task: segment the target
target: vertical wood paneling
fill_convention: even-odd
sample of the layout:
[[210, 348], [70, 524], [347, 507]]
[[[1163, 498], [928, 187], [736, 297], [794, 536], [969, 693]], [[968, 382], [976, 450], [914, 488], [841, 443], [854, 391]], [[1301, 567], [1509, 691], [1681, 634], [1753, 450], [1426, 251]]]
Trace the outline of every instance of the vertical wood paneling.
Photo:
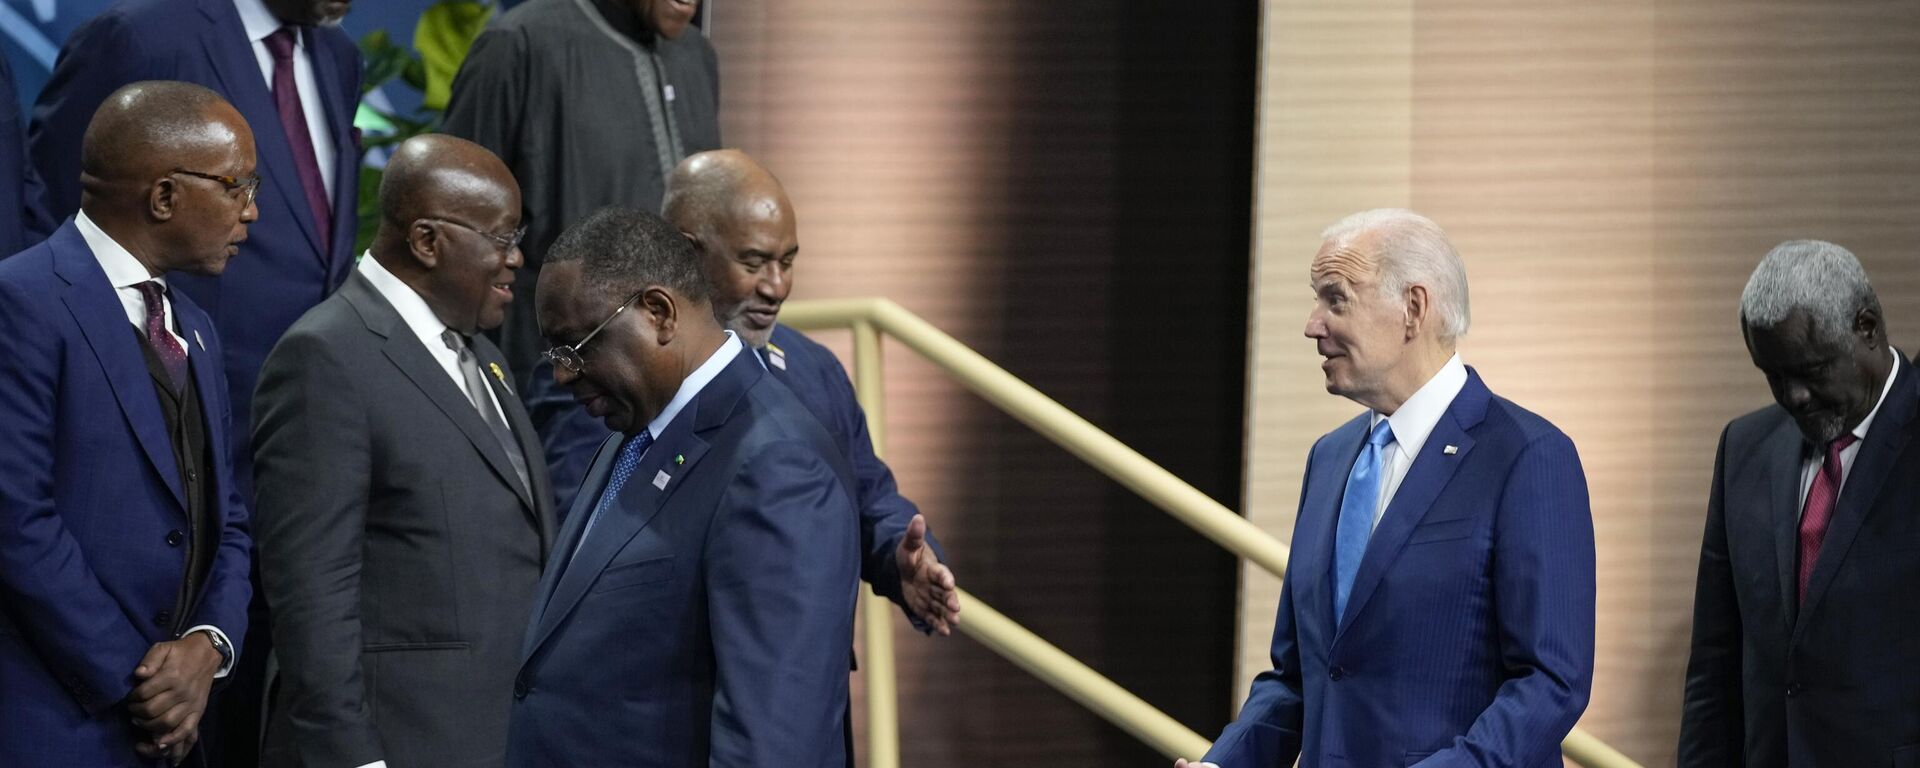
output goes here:
[[[1352, 79], [1379, 67], [1361, 57], [1309, 60], [1324, 86], [1292, 73], [1262, 95], [1260, 222], [1304, 214], [1286, 205], [1316, 178], [1342, 176], [1341, 158], [1333, 151], [1310, 157], [1307, 168], [1277, 165], [1268, 144], [1311, 144], [1326, 129], [1321, 112], [1275, 110], [1275, 102], [1401, 100], [1411, 109], [1406, 195], [1356, 202], [1346, 209], [1410, 203], [1447, 227], [1468, 262], [1476, 324], [1462, 351], [1495, 390], [1557, 422], [1579, 445], [1593, 493], [1600, 577], [1597, 684], [1583, 726], [1648, 765], [1672, 764], [1701, 527], [1716, 438], [1726, 420], [1769, 402], [1764, 384], [1746, 358], [1736, 322], [1738, 295], [1755, 263], [1775, 242], [1803, 236], [1835, 240], [1860, 254], [1886, 308], [1893, 340], [1911, 355], [1920, 330], [1920, 7], [1902, 3], [1569, 2], [1417, 3], [1412, 10], [1410, 88], [1356, 85]], [[1260, 389], [1262, 377], [1319, 383], [1308, 345], [1294, 336], [1305, 300], [1261, 291], [1254, 303], [1255, 414], [1289, 392]], [[1288, 531], [1300, 462], [1249, 466], [1250, 514], [1274, 531]], [[1253, 421], [1249, 459], [1303, 452], [1325, 424]], [[1311, 233], [1262, 229], [1255, 253], [1263, 274], [1273, 258], [1298, 278], [1317, 241]], [[1291, 37], [1317, 37], [1399, 4], [1366, 2], [1296, 21]], [[1303, 64], [1271, 24], [1309, 4], [1269, 0], [1264, 75]], [[1258, 637], [1271, 626], [1272, 602], [1249, 587], [1243, 607], [1243, 637]], [[1276, 343], [1296, 347], [1292, 362], [1266, 353]], [[1357, 409], [1321, 394], [1311, 408]], [[1267, 335], [1270, 314], [1286, 319], [1282, 336]], [[1261, 666], [1242, 652], [1242, 681]]]

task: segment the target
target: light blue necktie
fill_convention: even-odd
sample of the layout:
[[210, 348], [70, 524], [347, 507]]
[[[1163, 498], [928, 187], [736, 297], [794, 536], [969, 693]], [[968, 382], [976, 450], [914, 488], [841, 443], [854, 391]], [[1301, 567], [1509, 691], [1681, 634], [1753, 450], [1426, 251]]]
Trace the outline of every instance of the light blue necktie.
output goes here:
[[1343, 617], [1359, 566], [1365, 554], [1372, 531], [1374, 516], [1382, 486], [1384, 448], [1395, 442], [1389, 420], [1382, 419], [1374, 427], [1351, 470], [1342, 496], [1336, 537], [1334, 606], [1336, 622]]
[[644, 430], [625, 441], [616, 458], [610, 477], [582, 531], [580, 541], [569, 560], [569, 565], [573, 557], [577, 557], [599, 516], [612, 502], [636, 470], [637, 466], [653, 439], [649, 431]]

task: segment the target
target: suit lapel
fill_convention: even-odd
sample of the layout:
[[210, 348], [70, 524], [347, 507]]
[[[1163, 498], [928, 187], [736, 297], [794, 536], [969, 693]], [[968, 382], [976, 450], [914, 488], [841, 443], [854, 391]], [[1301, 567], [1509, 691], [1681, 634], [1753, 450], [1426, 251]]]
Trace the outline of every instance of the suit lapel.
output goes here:
[[571, 554], [577, 547], [589, 510], [596, 503], [609, 478], [618, 446], [625, 436], [616, 434], [604, 440], [591, 462], [582, 483], [557, 534], [555, 545], [548, 554], [542, 576], [536, 590], [532, 614], [523, 643], [523, 658], [530, 656], [538, 638], [543, 640], [546, 635], [544, 617], [562, 573]]
[[[666, 428], [662, 437], [649, 447], [629, 480], [601, 513], [588, 538], [580, 540], [585, 523], [603, 493], [620, 435], [604, 444], [564, 525], [560, 548], [556, 550], [543, 577], [540, 604], [522, 653], [530, 659], [577, 605], [605, 567], [659, 513], [666, 502], [685, 484], [711, 446], [705, 436], [726, 423], [747, 391], [763, 376], [759, 363], [748, 357], [752, 350], [744, 350], [694, 397]], [[597, 490], [591, 495], [584, 492], [589, 487]]]
[[1801, 503], [1799, 493], [1802, 469], [1804, 438], [1790, 419], [1782, 419], [1780, 425], [1765, 440], [1762, 457], [1764, 477], [1767, 487], [1768, 512], [1776, 559], [1776, 570], [1781, 616], [1786, 617], [1790, 627], [1796, 621], [1799, 607], [1797, 576], [1798, 530]]
[[[200, 312], [190, 304], [182, 292], [173, 292], [174, 314], [189, 352], [190, 368], [198, 392], [202, 415], [213, 457], [215, 488], [224, 497], [227, 490], [235, 487], [226, 470], [232, 462], [224, 460], [229, 444], [231, 424], [223, 415], [226, 409], [216, 407], [219, 398], [224, 398], [227, 391], [219, 375], [223, 364], [205, 344], [204, 337], [214, 333], [213, 327], [200, 323]], [[225, 514], [217, 505], [212, 512], [217, 515]]]
[[[1414, 529], [1424, 517], [1473, 449], [1474, 441], [1468, 431], [1483, 420], [1490, 394], [1475, 372], [1470, 369], [1468, 381], [1437, 423], [1410, 467], [1374, 530], [1356, 575], [1346, 614], [1339, 619], [1335, 643], [1364, 608]], [[1458, 450], [1452, 454], [1445, 453], [1445, 446], [1453, 446]]]
[[[353, 114], [345, 113], [332, 95], [343, 91], [338, 75], [339, 64], [334, 49], [323, 40], [320, 29], [308, 29], [305, 35], [306, 46], [310, 54], [316, 85], [325, 111], [328, 131], [335, 148], [335, 181], [330, 203], [333, 212], [331, 237], [337, 253], [343, 243], [352, 244], [356, 234], [348, 227], [355, 217], [347, 215], [357, 198], [359, 156], [351, 134]], [[332, 254], [326, 254], [331, 271], [342, 265], [332, 263]], [[351, 258], [342, 261], [350, 264]]]
[[[274, 184], [285, 206], [282, 214], [298, 224], [313, 252], [320, 253], [319, 239], [293, 159], [268, 82], [264, 77], [237, 11], [229, 0], [200, 0], [200, 12], [210, 21], [201, 38], [201, 43], [226, 96], [252, 126], [263, 184]], [[327, 263], [329, 254], [321, 253], [322, 264]]]
[[340, 290], [373, 332], [387, 339], [381, 351], [463, 434], [499, 478], [531, 509], [532, 503], [499, 442], [481, 418], [473, 403], [431, 355], [397, 312], [362, 275], [354, 274]]
[[124, 416], [139, 445], [182, 511], [187, 509], [179, 473], [159, 403], [159, 396], [150, 378], [138, 340], [129, 330], [130, 325], [121, 302], [71, 219], [48, 242], [54, 250], [55, 272], [69, 284], [62, 299], [79, 325], [95, 357], [100, 364]]
[[1365, 413], [1330, 435], [1321, 450], [1325, 458], [1314, 463], [1310, 469], [1296, 527], [1295, 542], [1297, 557], [1287, 568], [1293, 579], [1293, 593], [1300, 607], [1295, 610], [1302, 615], [1319, 617], [1325, 626], [1333, 627], [1337, 618], [1333, 614], [1332, 562], [1340, 503], [1346, 480], [1367, 433], [1368, 419]]
[[540, 532], [544, 549], [551, 546], [552, 531], [550, 501], [544, 482], [540, 482], [544, 476], [544, 450], [527, 416], [516, 395], [506, 388], [506, 369], [502, 358], [493, 345], [477, 335], [474, 340], [473, 351], [488, 375], [484, 376], [496, 401], [505, 415], [513, 438], [527, 464], [528, 482], [529, 488], [522, 490], [521, 497], [532, 520]]
[[[1810, 617], [1818, 607], [1878, 496], [1879, 492], [1911, 437], [1909, 426], [1920, 403], [1916, 402], [1917, 390], [1913, 381], [1913, 372], [1903, 356], [1896, 355], [1894, 384], [1869, 430], [1841, 489], [1836, 508], [1809, 581], [1802, 614]], [[1796, 622], [1795, 635], [1802, 633], [1805, 622]]]

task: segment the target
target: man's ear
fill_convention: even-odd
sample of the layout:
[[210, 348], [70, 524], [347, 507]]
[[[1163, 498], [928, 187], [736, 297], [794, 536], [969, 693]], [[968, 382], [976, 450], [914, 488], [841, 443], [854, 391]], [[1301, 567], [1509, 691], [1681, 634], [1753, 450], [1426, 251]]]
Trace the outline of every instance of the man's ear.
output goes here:
[[643, 291], [638, 302], [655, 331], [656, 343], [663, 346], [671, 342], [677, 332], [677, 324], [679, 307], [677, 298], [662, 286], [654, 285], [647, 288]]
[[1852, 331], [1855, 337], [1869, 349], [1877, 349], [1884, 340], [1884, 326], [1878, 310], [1872, 307], [1864, 307], [1857, 312], [1853, 321]]
[[434, 269], [442, 258], [442, 250], [446, 243], [438, 228], [426, 220], [414, 220], [407, 226], [406, 237], [410, 254], [420, 265], [429, 270]]
[[1416, 284], [1408, 287], [1403, 298], [1405, 309], [1405, 340], [1409, 341], [1418, 337], [1426, 325], [1432, 322], [1433, 308], [1428, 288], [1424, 285]]
[[181, 196], [184, 191], [178, 181], [171, 176], [166, 176], [155, 181], [148, 191], [149, 215], [157, 221], [167, 221], [174, 217], [181, 202]]

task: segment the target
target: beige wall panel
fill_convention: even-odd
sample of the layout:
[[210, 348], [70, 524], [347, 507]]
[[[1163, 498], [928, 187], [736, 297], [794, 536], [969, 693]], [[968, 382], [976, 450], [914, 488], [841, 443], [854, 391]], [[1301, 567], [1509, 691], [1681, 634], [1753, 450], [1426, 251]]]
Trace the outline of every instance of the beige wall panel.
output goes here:
[[[1838, 241], [1861, 255], [1886, 307], [1894, 342], [1912, 353], [1920, 333], [1920, 6], [1890, 3], [1420, 2], [1412, 11], [1406, 201], [1450, 229], [1470, 268], [1475, 326], [1462, 351], [1496, 390], [1559, 424], [1579, 445], [1593, 495], [1599, 566], [1597, 682], [1584, 727], [1648, 765], [1672, 764], [1701, 525], [1717, 433], [1728, 419], [1768, 402], [1764, 384], [1747, 361], [1735, 320], [1739, 292], [1758, 257], [1783, 238], [1818, 237]], [[1273, 24], [1311, 4], [1269, 1], [1265, 50], [1253, 339], [1255, 415], [1249, 436], [1248, 513], [1269, 530], [1288, 532], [1305, 449], [1330, 421], [1303, 416], [1277, 418], [1272, 411], [1353, 413], [1354, 407], [1313, 391], [1321, 380], [1309, 344], [1297, 338], [1305, 292], [1274, 293], [1269, 272], [1289, 269], [1294, 287], [1316, 242], [1309, 221], [1289, 229], [1271, 225], [1402, 200], [1360, 200], [1335, 211], [1284, 205], [1311, 197], [1311, 178], [1340, 178], [1338, 152], [1298, 152], [1318, 162], [1314, 171], [1280, 165], [1272, 146], [1306, 146], [1329, 130], [1315, 113], [1277, 109], [1288, 100], [1311, 99], [1300, 75], [1276, 76], [1275, 68], [1303, 65], [1287, 41], [1336, 34], [1347, 26], [1318, 13], [1278, 37]], [[1244, 589], [1241, 685], [1260, 668], [1274, 600], [1261, 579]], [[1353, 58], [1310, 61], [1314, 67], [1372, 69]], [[1355, 77], [1328, 72], [1318, 83]]]

